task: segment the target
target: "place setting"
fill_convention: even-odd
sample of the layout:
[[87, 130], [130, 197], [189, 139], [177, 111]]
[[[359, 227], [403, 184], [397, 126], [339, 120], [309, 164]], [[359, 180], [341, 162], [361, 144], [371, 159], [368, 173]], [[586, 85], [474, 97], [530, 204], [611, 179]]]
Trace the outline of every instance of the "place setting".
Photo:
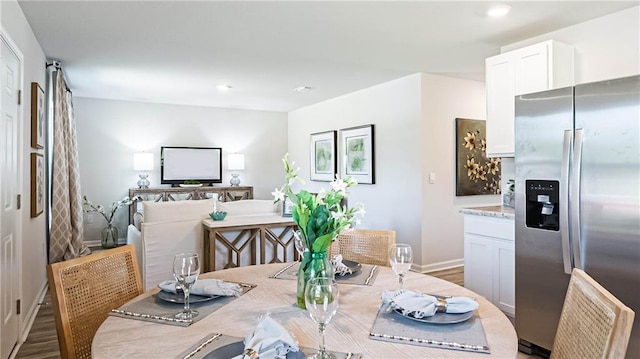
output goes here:
[[188, 326], [214, 312], [255, 287], [255, 285], [243, 283], [226, 282], [219, 279], [198, 279], [200, 272], [200, 261], [197, 253], [181, 253], [174, 256], [173, 267], [174, 280], [165, 280], [157, 286], [161, 289], [157, 293], [134, 302], [126, 304], [120, 308], [111, 310], [110, 315], [159, 323], [182, 326]]
[[404, 289], [403, 280], [412, 263], [412, 251], [410, 246], [405, 244], [396, 244], [390, 249], [389, 258], [392, 268], [399, 278], [400, 290], [384, 290], [381, 296], [381, 305], [369, 335], [371, 339], [415, 345], [476, 352], [490, 353], [483, 326], [476, 312], [480, 305], [472, 298], [423, 293]]
[[324, 337], [325, 329], [337, 312], [339, 305], [339, 289], [335, 279], [326, 277], [317, 277], [309, 280], [305, 288], [304, 299], [307, 313], [313, 322], [318, 325], [319, 339], [318, 349], [304, 347], [300, 347], [295, 337], [268, 313], [263, 315], [259, 318], [255, 329], [244, 338], [240, 338], [219, 333], [213, 333], [207, 336], [178, 356], [178, 358], [191, 359], [246, 359], [269, 358], [304, 359], [360, 359], [362, 355], [355, 353], [334, 352], [326, 349]]
[[[377, 265], [362, 264], [358, 262], [344, 259], [341, 254], [336, 254], [331, 257], [329, 261], [333, 269], [335, 279], [341, 283], [347, 284], [364, 285], [372, 286], [375, 281], [379, 269]], [[296, 280], [299, 272], [300, 262], [294, 262], [287, 265], [270, 276], [270, 278]], [[296, 249], [302, 258], [304, 250], [300, 241], [299, 237], [296, 237], [294, 242]]]

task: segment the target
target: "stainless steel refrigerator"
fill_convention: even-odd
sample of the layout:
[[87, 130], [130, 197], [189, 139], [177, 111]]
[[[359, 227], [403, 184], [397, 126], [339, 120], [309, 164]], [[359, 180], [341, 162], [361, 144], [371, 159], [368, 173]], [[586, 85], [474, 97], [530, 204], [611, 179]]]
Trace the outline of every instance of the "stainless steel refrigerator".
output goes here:
[[571, 272], [574, 267], [585, 271], [636, 313], [635, 319], [627, 353], [628, 358], [640, 358], [640, 84], [640, 75], [520, 96], [516, 97], [515, 138], [516, 198], [515, 241], [516, 263], [516, 328], [523, 352], [529, 347], [551, 349]]

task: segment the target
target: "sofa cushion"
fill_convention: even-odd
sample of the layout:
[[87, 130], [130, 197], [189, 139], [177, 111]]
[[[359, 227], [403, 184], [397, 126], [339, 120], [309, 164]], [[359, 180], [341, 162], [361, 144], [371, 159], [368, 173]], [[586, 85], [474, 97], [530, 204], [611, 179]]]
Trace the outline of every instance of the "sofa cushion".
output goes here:
[[227, 216], [249, 215], [272, 214], [277, 213], [278, 205], [274, 204], [273, 200], [239, 200], [241, 201], [223, 202], [219, 202], [217, 205], [217, 210], [227, 212]]
[[143, 201], [144, 223], [149, 223], [167, 221], [200, 220], [208, 217], [209, 213], [213, 211], [214, 204], [217, 200], [214, 198], [203, 200], [187, 200], [177, 201], [157, 202]]

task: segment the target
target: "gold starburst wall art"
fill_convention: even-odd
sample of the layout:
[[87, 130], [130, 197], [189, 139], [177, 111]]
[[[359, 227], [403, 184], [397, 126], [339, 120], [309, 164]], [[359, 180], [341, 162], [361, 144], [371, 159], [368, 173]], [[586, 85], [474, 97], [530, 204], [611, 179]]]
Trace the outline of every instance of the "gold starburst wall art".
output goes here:
[[482, 195], [485, 194], [500, 194], [501, 169], [501, 162], [500, 158], [486, 158], [486, 130], [485, 121], [472, 119], [456, 118], [455, 129], [456, 127], [456, 196]]

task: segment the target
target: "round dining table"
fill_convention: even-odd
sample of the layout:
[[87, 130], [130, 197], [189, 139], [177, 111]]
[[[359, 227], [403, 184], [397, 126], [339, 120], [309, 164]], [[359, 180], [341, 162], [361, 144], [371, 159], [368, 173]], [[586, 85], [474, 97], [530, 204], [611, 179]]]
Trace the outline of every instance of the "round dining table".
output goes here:
[[[109, 316], [98, 329], [92, 344], [92, 355], [94, 359], [113, 358], [175, 358], [207, 336], [216, 333], [242, 338], [253, 332], [260, 317], [267, 313], [293, 335], [301, 347], [317, 348], [319, 341], [318, 326], [311, 320], [306, 311], [296, 306], [296, 280], [269, 278], [289, 264], [283, 263], [272, 264], [245, 266], [202, 274], [200, 278], [216, 278], [228, 281], [255, 284], [256, 287], [207, 316], [187, 327], [162, 324], [113, 316]], [[364, 358], [517, 358], [517, 337], [513, 326], [505, 314], [489, 301], [464, 287], [427, 275], [409, 272], [404, 280], [404, 289], [433, 294], [474, 297], [479, 304], [477, 314], [481, 321], [491, 354], [437, 348], [373, 340], [369, 336], [381, 303], [381, 293], [385, 290], [399, 290], [398, 278], [389, 267], [380, 267], [373, 285], [338, 284], [340, 293], [338, 312], [328, 325], [325, 333], [327, 350], [348, 353], [359, 353]], [[157, 293], [157, 288], [134, 298], [132, 302]]]

